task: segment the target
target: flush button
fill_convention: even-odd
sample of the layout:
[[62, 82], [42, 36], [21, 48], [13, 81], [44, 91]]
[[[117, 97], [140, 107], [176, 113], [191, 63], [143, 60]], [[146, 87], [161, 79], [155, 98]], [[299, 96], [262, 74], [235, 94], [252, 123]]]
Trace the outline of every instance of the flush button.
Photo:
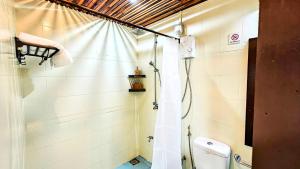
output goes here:
[[211, 142], [207, 142], [208, 145], [213, 145], [213, 143]]

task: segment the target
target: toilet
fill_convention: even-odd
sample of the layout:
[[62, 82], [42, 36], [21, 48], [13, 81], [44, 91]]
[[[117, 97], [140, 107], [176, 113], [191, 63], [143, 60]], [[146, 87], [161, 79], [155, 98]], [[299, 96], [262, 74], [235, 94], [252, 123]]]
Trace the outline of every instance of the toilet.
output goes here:
[[215, 140], [207, 138], [201, 137], [199, 137], [194, 140], [193, 147], [193, 152], [195, 165], [196, 169], [229, 169], [230, 163], [230, 158], [231, 150], [229, 146], [225, 144]]

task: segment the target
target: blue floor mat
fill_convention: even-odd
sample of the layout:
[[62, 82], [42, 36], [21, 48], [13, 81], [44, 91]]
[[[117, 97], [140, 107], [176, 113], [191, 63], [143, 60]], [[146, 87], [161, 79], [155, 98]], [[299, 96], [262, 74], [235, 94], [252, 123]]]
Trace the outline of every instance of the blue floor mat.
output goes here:
[[133, 165], [129, 162], [125, 163], [119, 167], [115, 168], [118, 169], [150, 169], [151, 167], [151, 163], [144, 159], [143, 157], [139, 156], [135, 158], [141, 162], [137, 163], [139, 164]]

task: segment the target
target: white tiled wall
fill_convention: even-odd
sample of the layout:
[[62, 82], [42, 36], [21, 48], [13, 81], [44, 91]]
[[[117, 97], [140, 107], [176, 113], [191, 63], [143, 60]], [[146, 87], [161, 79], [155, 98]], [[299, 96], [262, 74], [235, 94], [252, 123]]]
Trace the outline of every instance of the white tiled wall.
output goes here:
[[[258, 27], [258, 1], [254, 0], [209, 0], [204, 3], [189, 9], [183, 12], [183, 21], [186, 26], [188, 34], [196, 37], [196, 45], [197, 58], [192, 61], [191, 79], [193, 90], [193, 104], [191, 112], [188, 118], [184, 121], [183, 130], [183, 134], [184, 154], [188, 156], [187, 131], [187, 126], [191, 125], [193, 139], [199, 136], [209, 137], [223, 142], [231, 146], [233, 153], [237, 153], [241, 155], [244, 160], [251, 163], [252, 155], [252, 148], [245, 146], [244, 142], [246, 93], [248, 48], [248, 38], [257, 37]], [[138, 53], [139, 63], [144, 70], [146, 70], [148, 77], [146, 83], [147, 88], [149, 92], [139, 98], [137, 103], [140, 121], [140, 153], [150, 161], [152, 157], [152, 143], [148, 143], [146, 137], [153, 134], [156, 116], [156, 112], [152, 111], [153, 91], [153, 70], [148, 64], [153, 54], [153, 37], [146, 35], [139, 39]], [[174, 22], [178, 19], [178, 15], [168, 18], [150, 27], [172, 35]], [[240, 44], [232, 45], [228, 45], [228, 35], [232, 33], [239, 33], [242, 39]], [[243, 168], [232, 161], [231, 168], [234, 169]], [[160, 47], [159, 57], [161, 57], [161, 47], [164, 40], [160, 39], [158, 41]], [[187, 103], [184, 104], [185, 110], [187, 109]], [[191, 169], [188, 163], [186, 168]], [[182, 76], [184, 77], [184, 71], [182, 71]]]
[[38, 66], [39, 59], [27, 57], [27, 64], [22, 70], [24, 105], [26, 120], [26, 169], [64, 169], [68, 168], [77, 169], [112, 169], [139, 154], [136, 145], [136, 132], [135, 95], [128, 94], [129, 83], [126, 75], [133, 73], [136, 63], [136, 38], [129, 32], [128, 28], [103, 20], [45, 1], [35, 1], [17, 1], [16, 5], [17, 21], [17, 32], [24, 32], [51, 39], [62, 43], [69, 51], [74, 60], [72, 65], [60, 68], [51, 68], [49, 61], [42, 66]]
[[15, 51], [13, 39], [15, 35], [15, 16], [13, 8], [13, 4], [11, 0], [0, 0], [0, 68], [0, 134], [0, 169], [22, 169], [23, 167], [24, 129], [22, 109], [22, 101], [20, 95], [20, 89], [18, 69], [14, 51]]

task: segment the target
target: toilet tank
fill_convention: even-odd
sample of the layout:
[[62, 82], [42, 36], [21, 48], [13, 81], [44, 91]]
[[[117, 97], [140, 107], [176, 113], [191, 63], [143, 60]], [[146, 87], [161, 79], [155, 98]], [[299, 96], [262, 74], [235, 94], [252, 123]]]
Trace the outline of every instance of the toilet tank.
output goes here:
[[230, 163], [230, 157], [231, 151], [229, 146], [225, 144], [215, 140], [207, 138], [201, 137], [199, 137], [194, 140], [193, 148], [193, 152], [195, 165], [197, 169], [229, 169]]

